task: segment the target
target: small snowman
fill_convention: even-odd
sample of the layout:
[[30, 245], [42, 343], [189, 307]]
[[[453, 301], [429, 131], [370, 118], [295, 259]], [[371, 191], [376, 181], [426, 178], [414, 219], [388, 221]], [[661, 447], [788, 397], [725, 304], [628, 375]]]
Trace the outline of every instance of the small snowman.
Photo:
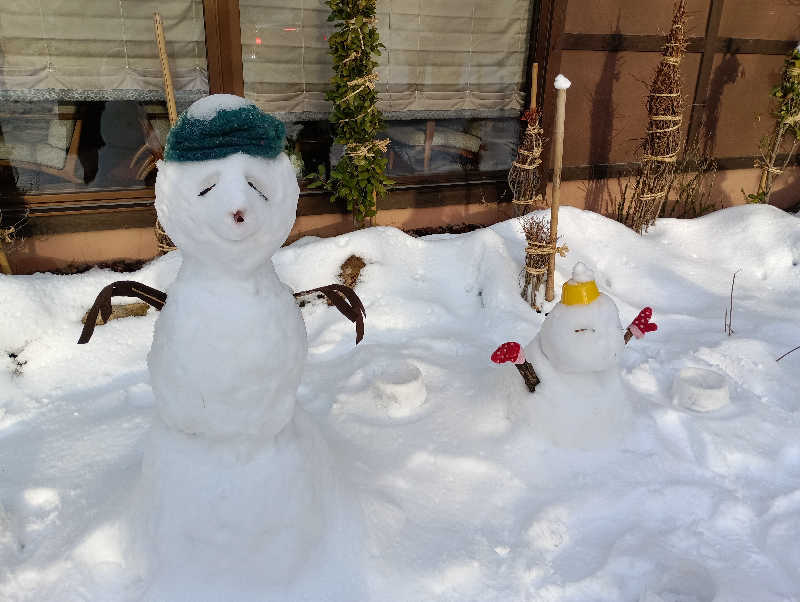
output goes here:
[[156, 322], [148, 362], [157, 413], [145, 450], [142, 471], [130, 522], [130, 557], [147, 577], [147, 600], [329, 599], [302, 587], [309, 582], [340, 583], [345, 590], [327, 589], [332, 599], [359, 598], [357, 571], [358, 511], [337, 477], [326, 444], [311, 418], [296, 404], [296, 391], [301, 379], [307, 351], [306, 329], [292, 292], [278, 279], [271, 258], [288, 236], [294, 222], [299, 190], [290, 159], [283, 153], [284, 125], [241, 97], [214, 94], [192, 104], [170, 132], [163, 161], [159, 161], [155, 205], [163, 227], [182, 252], [182, 263]]
[[511, 409], [512, 416], [526, 419], [538, 434], [558, 445], [569, 447], [591, 447], [606, 442], [623, 433], [631, 413], [631, 407], [621, 380], [619, 362], [624, 346], [632, 336], [640, 338], [658, 327], [650, 321], [652, 310], [646, 307], [627, 328], [623, 330], [616, 305], [611, 298], [599, 291], [592, 271], [580, 261], [574, 267], [571, 279], [563, 285], [561, 299], [547, 315], [537, 336], [524, 349], [516, 342], [503, 343], [490, 358], [496, 363], [514, 362], [533, 395], [515, 396]]

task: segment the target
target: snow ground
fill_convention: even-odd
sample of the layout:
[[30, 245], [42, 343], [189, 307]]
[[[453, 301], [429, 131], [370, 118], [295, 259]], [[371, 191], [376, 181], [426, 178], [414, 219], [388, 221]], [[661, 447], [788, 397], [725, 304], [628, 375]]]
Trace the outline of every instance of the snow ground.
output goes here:
[[[563, 207], [558, 226], [570, 253], [557, 261], [558, 287], [578, 260], [595, 270], [598, 286], [615, 300], [626, 325], [644, 305], [651, 305], [660, 330], [625, 347], [622, 375], [635, 406], [631, 430], [606, 448], [589, 451], [555, 448], [507, 418], [507, 406], [519, 383], [514, 367], [492, 365], [488, 356], [501, 341], [533, 339], [543, 319], [519, 298], [517, 283], [525, 242], [515, 219], [467, 234], [411, 238], [392, 228], [373, 228], [329, 239], [302, 239], [274, 256], [280, 277], [296, 291], [334, 282], [342, 261], [355, 252], [367, 261], [357, 291], [367, 308], [366, 337], [355, 349], [353, 325], [322, 302], [303, 307], [309, 335], [309, 356], [299, 400], [320, 422], [338, 463], [360, 498], [367, 523], [365, 568], [372, 600], [705, 602], [800, 600], [800, 350], [776, 363], [775, 358], [800, 343], [800, 219], [771, 207], [746, 205], [687, 221], [663, 219], [644, 238], [597, 214]], [[121, 275], [97, 269], [81, 275], [0, 276], [3, 321], [0, 325], [0, 509], [0, 600], [125, 600], [131, 578], [121, 551], [116, 523], [137, 478], [144, 437], [153, 417], [153, 399], [145, 363], [156, 313], [101, 325], [88, 345], [76, 346], [82, 315], [101, 288]], [[672, 404], [673, 379], [685, 367], [709, 368], [726, 376], [731, 404], [707, 414], [681, 409]], [[181, 256], [174, 252], [125, 277], [165, 290], [176, 272]], [[735, 271], [733, 337], [722, 331]], [[202, 599], [202, 584], [186, 583], [187, 599]]]

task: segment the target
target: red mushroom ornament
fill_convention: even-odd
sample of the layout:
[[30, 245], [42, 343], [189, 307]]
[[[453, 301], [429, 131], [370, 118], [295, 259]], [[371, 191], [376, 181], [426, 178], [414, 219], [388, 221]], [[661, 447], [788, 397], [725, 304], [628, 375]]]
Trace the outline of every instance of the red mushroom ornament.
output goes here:
[[524, 351], [519, 343], [515, 342], [506, 342], [501, 345], [495, 350], [491, 356], [492, 361], [499, 364], [509, 362], [513, 362], [524, 380], [530, 392], [534, 392], [536, 387], [540, 381], [534, 370], [532, 365], [525, 358]]

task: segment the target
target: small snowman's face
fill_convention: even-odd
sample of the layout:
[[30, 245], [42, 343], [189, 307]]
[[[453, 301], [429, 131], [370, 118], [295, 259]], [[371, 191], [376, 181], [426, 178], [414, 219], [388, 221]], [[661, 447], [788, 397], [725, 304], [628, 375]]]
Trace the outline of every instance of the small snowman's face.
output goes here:
[[607, 295], [602, 294], [588, 305], [566, 305], [559, 303], [552, 309], [542, 325], [539, 336], [541, 349], [556, 369], [565, 372], [596, 372], [616, 368], [624, 345], [623, 333], [616, 305]]
[[287, 156], [283, 153], [274, 159], [260, 158], [239, 153], [215, 160], [190, 162], [159, 162], [155, 204], [159, 218], [166, 232], [184, 254], [232, 271], [250, 271], [265, 263], [286, 239], [294, 223], [299, 190], [294, 171]]

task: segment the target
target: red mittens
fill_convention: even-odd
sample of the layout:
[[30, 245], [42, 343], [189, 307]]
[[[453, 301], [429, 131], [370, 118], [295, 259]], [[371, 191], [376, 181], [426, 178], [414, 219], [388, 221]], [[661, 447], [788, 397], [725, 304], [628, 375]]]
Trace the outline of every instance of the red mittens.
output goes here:
[[515, 364], [521, 364], [525, 362], [524, 352], [519, 343], [515, 342], [506, 342], [498, 347], [491, 356], [492, 362], [500, 364], [499, 363], [513, 362]]
[[649, 323], [652, 316], [652, 308], [648, 307], [644, 307], [628, 327], [628, 329], [638, 340], [644, 337], [646, 333], [656, 331], [658, 327], [656, 323]]

